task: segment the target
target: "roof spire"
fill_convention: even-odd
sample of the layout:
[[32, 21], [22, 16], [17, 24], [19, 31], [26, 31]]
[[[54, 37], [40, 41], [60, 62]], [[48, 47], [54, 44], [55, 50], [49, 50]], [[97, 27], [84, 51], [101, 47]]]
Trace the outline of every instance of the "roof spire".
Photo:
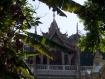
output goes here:
[[[77, 46], [77, 62], [78, 72], [78, 76], [79, 78], [77, 79], [81, 79], [81, 71], [80, 58], [80, 50]], [[78, 21], [77, 23], [77, 27], [76, 25], [77, 31], [77, 35], [76, 33], [77, 37], [77, 45], [79, 43], [79, 39], [78, 28]]]
[[79, 41], [78, 30], [78, 24], [77, 22], [76, 28], [77, 34], [76, 32], [77, 38], [77, 44]]
[[55, 19], [55, 11], [53, 11], [53, 22]]
[[78, 33], [78, 22], [76, 27], [77, 31], [77, 35]]

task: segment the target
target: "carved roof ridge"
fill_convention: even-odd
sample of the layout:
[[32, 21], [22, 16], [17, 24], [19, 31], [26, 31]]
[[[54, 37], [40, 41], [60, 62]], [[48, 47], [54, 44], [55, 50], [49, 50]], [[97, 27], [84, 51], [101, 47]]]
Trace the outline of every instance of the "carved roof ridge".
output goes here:
[[74, 48], [66, 44], [63, 46], [65, 46], [70, 49], [74, 51], [76, 51], [76, 50], [75, 46]]
[[63, 43], [64, 43], [64, 41], [61, 36], [60, 33], [60, 31], [56, 30], [55, 29], [52, 35], [50, 35], [49, 39], [51, 39], [56, 32], [57, 34]]
[[45, 37], [46, 37], [48, 36], [48, 32], [46, 32], [46, 33], [41, 31], [41, 28], [40, 30], [41, 34]]
[[55, 33], [55, 30], [51, 33], [49, 33], [48, 37], [50, 40]]
[[56, 31], [59, 37], [62, 41], [64, 43], [65, 43], [60, 32], [61, 31]]
[[53, 37], [56, 33], [59, 40], [58, 42], [61, 41], [62, 43], [60, 44], [70, 49], [71, 50], [75, 51], [75, 47], [74, 43], [70, 42], [69, 42], [68, 38], [69, 39], [67, 36], [67, 32], [63, 34], [62, 31], [61, 33], [58, 27], [57, 23], [55, 19], [53, 19], [53, 21], [50, 26], [49, 31], [50, 32], [46, 33], [42, 32], [44, 36], [45, 36], [49, 39], [53, 40], [54, 42]]
[[71, 42], [71, 43], [66, 39], [64, 38], [63, 34], [59, 31], [55, 29], [53, 32], [48, 35], [48, 38], [51, 39], [54, 35], [56, 32], [57, 34], [63, 43], [64, 44], [69, 44], [69, 45], [71, 49], [74, 45], [72, 44], [75, 44]]

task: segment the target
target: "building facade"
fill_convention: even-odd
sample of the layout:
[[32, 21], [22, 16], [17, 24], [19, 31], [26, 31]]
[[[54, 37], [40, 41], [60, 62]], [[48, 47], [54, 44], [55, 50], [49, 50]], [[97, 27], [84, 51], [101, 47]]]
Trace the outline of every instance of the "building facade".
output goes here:
[[56, 42], [61, 45], [69, 49], [70, 49], [71, 53], [70, 55], [66, 53], [59, 50], [52, 50], [51, 52], [55, 57], [56, 59], [55, 60], [51, 60], [48, 58], [44, 56], [40, 55], [39, 54], [39, 58], [37, 57], [36, 61], [37, 59], [37, 64], [44, 64], [59, 65], [76, 65], [76, 45], [74, 41], [70, 38], [68, 38], [68, 34], [66, 33], [62, 34], [60, 31], [60, 29], [57, 24], [55, 19], [53, 19], [53, 21], [50, 26], [49, 29], [49, 31], [45, 33], [41, 31], [42, 34], [44, 38], [45, 37], [51, 40]]
[[[71, 54], [68, 54], [59, 50], [57, 50], [55, 49], [50, 51], [55, 57], [56, 59], [55, 60], [51, 60], [47, 57], [42, 55], [43, 54], [38, 54], [40, 55], [36, 56], [36, 62], [33, 62], [33, 57], [29, 57], [29, 66], [32, 71], [36, 71], [34, 73], [37, 78], [38, 79], [100, 79], [100, 77], [98, 76], [97, 78], [97, 76], [93, 71], [95, 67], [99, 67], [97, 66], [99, 65], [95, 66], [94, 65], [98, 63], [97, 62], [101, 63], [99, 62], [105, 62], [105, 61], [102, 60], [102, 56], [98, 53], [97, 52], [94, 58], [93, 66], [86, 66], [80, 66], [80, 71], [81, 75], [80, 73], [81, 78], [79, 78], [78, 61], [77, 51], [76, 47], [77, 48], [76, 44], [72, 38], [68, 38], [68, 34], [66, 33], [62, 34], [60, 31], [60, 29], [57, 24], [55, 18], [55, 16], [53, 20], [53, 21], [50, 26], [48, 30], [49, 31], [45, 33], [41, 31], [42, 35], [47, 38], [58, 43], [63, 46], [67, 48], [71, 51]], [[105, 67], [105, 66], [100, 65], [103, 66], [98, 70], [97, 74], [100, 75], [102, 75], [103, 78], [101, 79], [105, 79], [104, 73]], [[86, 70], [90, 70], [91, 74], [93, 74], [93, 76], [89, 74]], [[30, 46], [30, 51], [34, 51], [35, 50], [31, 47]], [[85, 61], [81, 60], [84, 64], [84, 62], [87, 63], [85, 59], [87, 58], [84, 58]], [[81, 57], [83, 60], [83, 56], [86, 54], [81, 54], [82, 57]], [[33, 63], [36, 63], [36, 65], [34, 68]], [[101, 74], [98, 72], [101, 71], [103, 72]], [[91, 56], [88, 54], [89, 56], [85, 56], [87, 57], [89, 57]], [[94, 75], [94, 73], [95, 74], [95, 78]], [[103, 67], [104, 69], [102, 69]]]

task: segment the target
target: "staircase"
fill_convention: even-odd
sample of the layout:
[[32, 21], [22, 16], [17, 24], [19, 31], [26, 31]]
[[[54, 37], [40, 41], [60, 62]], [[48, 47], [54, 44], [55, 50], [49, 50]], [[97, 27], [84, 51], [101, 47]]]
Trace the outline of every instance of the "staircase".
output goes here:
[[85, 79], [105, 79], [105, 63], [104, 65], [95, 67], [92, 71], [86, 71], [85, 75]]

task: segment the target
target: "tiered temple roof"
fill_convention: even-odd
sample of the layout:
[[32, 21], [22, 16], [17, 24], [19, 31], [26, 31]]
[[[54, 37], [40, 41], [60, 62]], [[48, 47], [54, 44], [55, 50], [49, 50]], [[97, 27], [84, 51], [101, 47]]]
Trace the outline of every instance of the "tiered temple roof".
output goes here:
[[60, 29], [59, 29], [55, 19], [53, 19], [53, 21], [50, 26], [49, 30], [50, 31], [45, 33], [43, 32], [42, 31], [42, 35], [47, 38], [52, 40], [68, 48], [72, 51], [75, 52], [75, 49], [76, 45], [74, 41], [73, 42], [72, 38], [68, 38], [67, 36], [69, 35], [66, 33], [62, 34], [60, 31]]

